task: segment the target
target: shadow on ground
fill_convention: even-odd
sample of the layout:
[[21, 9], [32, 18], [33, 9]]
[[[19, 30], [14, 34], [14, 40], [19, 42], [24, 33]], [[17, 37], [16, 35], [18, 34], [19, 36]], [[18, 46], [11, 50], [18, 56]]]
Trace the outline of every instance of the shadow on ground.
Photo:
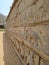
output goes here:
[[15, 53], [10, 43], [11, 43], [10, 39], [7, 37], [6, 33], [3, 33], [3, 45], [4, 55], [3, 59], [4, 57], [4, 61], [5, 65], [18, 65], [17, 62], [16, 54]]

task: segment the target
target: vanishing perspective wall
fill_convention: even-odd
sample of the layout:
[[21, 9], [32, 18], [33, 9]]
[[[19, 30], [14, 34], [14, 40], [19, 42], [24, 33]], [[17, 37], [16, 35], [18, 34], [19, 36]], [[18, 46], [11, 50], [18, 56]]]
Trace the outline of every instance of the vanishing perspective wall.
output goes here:
[[22, 63], [22, 65], [49, 65], [49, 0], [15, 0], [10, 12], [8, 18], [7, 16], [6, 31], [8, 35], [12, 41], [13, 43], [12, 44], [18, 56]]

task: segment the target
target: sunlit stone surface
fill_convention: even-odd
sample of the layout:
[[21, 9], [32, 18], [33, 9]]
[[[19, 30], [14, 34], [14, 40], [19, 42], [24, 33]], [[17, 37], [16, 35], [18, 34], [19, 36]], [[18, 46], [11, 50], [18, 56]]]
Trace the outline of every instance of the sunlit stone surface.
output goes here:
[[8, 35], [13, 42], [14, 43], [12, 43], [14, 47], [16, 52], [22, 63], [22, 64], [29, 65], [49, 65], [49, 0], [15, 0], [15, 1], [12, 7], [8, 17], [7, 18], [6, 31]]

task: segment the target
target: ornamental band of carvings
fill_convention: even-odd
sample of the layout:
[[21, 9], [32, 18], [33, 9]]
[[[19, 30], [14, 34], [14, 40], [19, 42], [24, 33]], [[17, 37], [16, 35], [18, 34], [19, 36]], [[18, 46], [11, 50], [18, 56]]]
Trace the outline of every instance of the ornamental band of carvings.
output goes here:
[[7, 19], [6, 27], [6, 31], [8, 35], [12, 41], [13, 43], [12, 44], [15, 49], [16, 52], [18, 56], [22, 62], [22, 65], [49, 65], [49, 0], [17, 0], [16, 2], [15, 0], [15, 5], [13, 5], [13, 8], [12, 8], [10, 13]]

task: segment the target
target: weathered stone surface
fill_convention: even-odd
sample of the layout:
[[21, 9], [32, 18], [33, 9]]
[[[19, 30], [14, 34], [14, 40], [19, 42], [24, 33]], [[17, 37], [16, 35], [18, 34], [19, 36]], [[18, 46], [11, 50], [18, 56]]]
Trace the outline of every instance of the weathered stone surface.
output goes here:
[[[7, 29], [7, 33], [13, 42], [14, 45], [16, 50], [17, 50], [18, 54], [18, 57], [19, 55], [21, 59], [23, 64], [25, 63], [25, 65], [45, 65], [45, 64], [49, 65], [48, 60], [49, 62], [49, 0], [18, 0], [17, 2], [16, 0], [14, 7], [13, 5], [13, 9], [12, 9], [10, 14], [7, 20], [6, 29]], [[33, 47], [35, 46], [35, 50], [31, 49], [30, 46], [34, 46]], [[24, 40], [28, 42], [30, 43], [26, 43], [25, 45]], [[36, 49], [37, 48], [38, 48], [38, 52], [39, 51], [38, 53]], [[35, 51], [36, 50], [36, 53]], [[41, 51], [41, 54], [40, 52]]]

